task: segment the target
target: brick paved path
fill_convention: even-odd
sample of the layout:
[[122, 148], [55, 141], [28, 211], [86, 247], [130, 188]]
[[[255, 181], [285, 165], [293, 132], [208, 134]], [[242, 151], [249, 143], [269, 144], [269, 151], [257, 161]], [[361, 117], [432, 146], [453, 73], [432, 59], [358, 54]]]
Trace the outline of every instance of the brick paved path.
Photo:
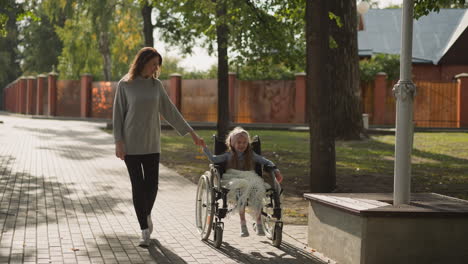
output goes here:
[[131, 189], [124, 163], [115, 157], [112, 136], [100, 130], [103, 124], [90, 122], [37, 119], [0, 114], [0, 118], [4, 123], [0, 125], [0, 263], [327, 263], [326, 259], [304, 247], [305, 227], [285, 226], [284, 242], [280, 250], [272, 246], [266, 238], [253, 235], [247, 238], [239, 238], [239, 224], [237, 216], [226, 220], [223, 244], [219, 250], [200, 240], [194, 224], [195, 185], [162, 165], [160, 171], [160, 187], [155, 207], [152, 214], [155, 227], [152, 246], [148, 249], [138, 247], [140, 231], [131, 200]]

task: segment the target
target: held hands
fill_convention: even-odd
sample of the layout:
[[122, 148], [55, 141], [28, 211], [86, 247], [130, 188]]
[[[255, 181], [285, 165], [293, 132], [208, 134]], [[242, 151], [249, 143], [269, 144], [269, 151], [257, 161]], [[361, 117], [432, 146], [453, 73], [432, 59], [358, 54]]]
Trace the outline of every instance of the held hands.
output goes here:
[[116, 157], [121, 158], [119, 159], [124, 160], [125, 156], [124, 143], [123, 141], [119, 141], [115, 143], [115, 151]]
[[[190, 134], [192, 138], [195, 145], [200, 146], [205, 146], [203, 145], [201, 144], [205, 144], [204, 143], [203, 139], [198, 136], [194, 131], [191, 131]], [[206, 144], [205, 145], [206, 147]]]

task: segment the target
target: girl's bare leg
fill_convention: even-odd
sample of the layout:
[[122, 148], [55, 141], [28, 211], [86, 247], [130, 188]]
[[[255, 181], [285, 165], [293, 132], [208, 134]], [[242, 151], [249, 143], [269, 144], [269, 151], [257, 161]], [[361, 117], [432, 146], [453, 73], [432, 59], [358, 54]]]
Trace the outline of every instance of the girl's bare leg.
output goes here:
[[240, 232], [241, 237], [245, 237], [249, 236], [249, 234], [246, 223], [245, 214], [245, 206], [242, 206], [239, 211], [241, 226], [241, 234]]
[[242, 207], [239, 209], [239, 213], [241, 224], [246, 224], [245, 213], [245, 207], [246, 206]]
[[261, 217], [261, 211], [258, 215], [258, 216], [256, 220], [257, 224], [262, 224]]

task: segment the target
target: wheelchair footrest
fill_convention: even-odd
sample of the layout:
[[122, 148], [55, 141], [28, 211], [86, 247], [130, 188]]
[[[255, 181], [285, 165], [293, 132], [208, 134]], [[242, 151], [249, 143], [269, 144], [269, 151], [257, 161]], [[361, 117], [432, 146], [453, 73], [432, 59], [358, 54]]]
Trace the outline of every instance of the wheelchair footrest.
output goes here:
[[226, 208], [218, 208], [217, 213], [216, 211], [216, 216], [219, 218], [224, 218], [226, 216], [228, 209]]

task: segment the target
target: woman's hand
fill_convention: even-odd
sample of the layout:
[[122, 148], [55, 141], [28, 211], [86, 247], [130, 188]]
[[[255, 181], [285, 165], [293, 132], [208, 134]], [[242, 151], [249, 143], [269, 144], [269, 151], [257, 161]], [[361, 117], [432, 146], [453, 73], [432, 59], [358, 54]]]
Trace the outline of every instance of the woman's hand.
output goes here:
[[283, 181], [283, 177], [281, 173], [279, 173], [281, 172], [277, 170], [275, 173], [276, 181], [277, 179], [278, 183], [281, 183]]
[[126, 152], [125, 154], [125, 150], [124, 143], [123, 141], [119, 141], [115, 143], [115, 151], [116, 157], [121, 158], [119, 159], [124, 160]]
[[204, 142], [202, 138], [201, 138], [192, 130], [190, 133], [190, 134], [192, 137], [194, 144], [198, 146], [203, 146]]
[[200, 137], [200, 142], [202, 147], [205, 148], [206, 146], [206, 145], [205, 141], [201, 138]]

